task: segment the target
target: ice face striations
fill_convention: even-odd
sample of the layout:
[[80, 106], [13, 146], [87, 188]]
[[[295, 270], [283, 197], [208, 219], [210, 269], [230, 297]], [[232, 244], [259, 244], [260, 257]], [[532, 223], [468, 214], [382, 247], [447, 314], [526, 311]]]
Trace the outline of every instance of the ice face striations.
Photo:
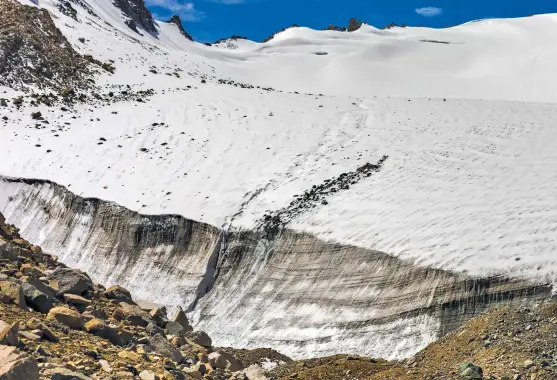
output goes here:
[[270, 346], [295, 357], [313, 356], [347, 352], [390, 358], [408, 356], [422, 348], [438, 336], [457, 327], [466, 319], [499, 302], [520, 302], [548, 296], [551, 289], [546, 285], [502, 278], [473, 279], [465, 275], [418, 267], [380, 252], [322, 241], [308, 234], [283, 229], [271, 237], [256, 231], [223, 231], [215, 227], [172, 215], [150, 216], [142, 215], [109, 202], [76, 196], [63, 187], [50, 182], [0, 178], [0, 208], [9, 222], [19, 226], [23, 235], [69, 265], [85, 269], [97, 281], [107, 285], [118, 283], [130, 289], [135, 297], [168, 305], [181, 305], [190, 309], [194, 323], [214, 337], [216, 345], [233, 345], [239, 347]]

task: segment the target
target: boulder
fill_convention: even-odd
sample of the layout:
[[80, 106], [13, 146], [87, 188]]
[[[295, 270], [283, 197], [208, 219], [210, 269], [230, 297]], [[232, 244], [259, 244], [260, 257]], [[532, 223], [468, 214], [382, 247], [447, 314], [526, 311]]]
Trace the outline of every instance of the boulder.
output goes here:
[[14, 347], [0, 345], [0, 380], [15, 380], [19, 379], [32, 380], [39, 380], [39, 368], [36, 360], [19, 351]]
[[139, 375], [140, 379], [145, 380], [159, 380], [159, 378], [153, 371], [147, 370], [145, 370], [139, 373]]
[[164, 332], [164, 330], [151, 321], [148, 324], [145, 328], [146, 332], [151, 335], [163, 334]]
[[0, 258], [11, 260], [15, 260], [17, 257], [17, 253], [15, 249], [7, 242], [1, 238], [0, 239]]
[[153, 352], [158, 353], [158, 354], [169, 358], [173, 360], [178, 363], [182, 362], [182, 355], [166, 338], [159, 334], [157, 334], [150, 338], [149, 342], [149, 346]]
[[80, 373], [74, 372], [66, 368], [59, 367], [61, 368], [56, 368], [49, 370], [50, 378], [52, 380], [91, 380], [91, 378]]
[[38, 319], [36, 318], [31, 318], [25, 323], [28, 329], [33, 330], [40, 330], [42, 334], [42, 337], [47, 340], [53, 342], [58, 342], [58, 339], [54, 333], [45, 325]]
[[9, 324], [5, 322], [0, 320], [0, 344], [5, 345], [17, 347], [19, 343], [19, 333], [20, 323], [19, 321]]
[[253, 365], [245, 369], [243, 372], [248, 378], [250, 380], [268, 380], [268, 379], [265, 375], [264, 371], [262, 367], [256, 364]]
[[124, 319], [125, 319], [130, 323], [137, 326], [146, 327], [151, 320], [149, 314], [144, 311], [136, 305], [132, 305], [124, 302], [120, 302], [120, 309], [117, 310], [121, 312]]
[[184, 368], [182, 371], [187, 375], [195, 379], [199, 379], [203, 378], [203, 377], [200, 372], [193, 368]]
[[175, 322], [179, 324], [183, 327], [185, 332], [193, 331], [193, 328], [192, 328], [184, 311], [181, 307], [178, 307], [177, 309], [170, 320], [171, 322]]
[[132, 299], [131, 294], [128, 290], [118, 285], [114, 285], [105, 290], [105, 292], [103, 293], [106, 298], [125, 302], [131, 304], [133, 303]]
[[57, 290], [61, 294], [69, 294], [84, 295], [88, 292], [93, 290], [93, 284], [91, 279], [84, 273], [78, 270], [67, 268], [58, 267], [51, 273], [47, 277], [48, 280], [51, 286]]
[[20, 336], [25, 339], [33, 341], [39, 341], [41, 340], [41, 336], [37, 334], [27, 331], [19, 331], [19, 336]]
[[[51, 298], [55, 298], [53, 297], [57, 294], [56, 290], [44, 283], [40, 278], [28, 277], [22, 277], [22, 282], [28, 283], [36, 288], [36, 289], [45, 294]], [[45, 277], [40, 277], [43, 278]]]
[[182, 325], [176, 322], [171, 321], [166, 324], [165, 331], [166, 334], [169, 335], [177, 336], [184, 332], [184, 329]]
[[186, 335], [189, 340], [203, 347], [208, 348], [212, 346], [212, 341], [208, 334], [202, 331], [194, 331], [196, 332], [191, 332]]
[[27, 305], [32, 308], [32, 309], [41, 313], [48, 313], [53, 306], [53, 298], [47, 294], [40, 291], [34, 286], [27, 282], [23, 282], [21, 286], [23, 291], [24, 299]]
[[227, 369], [231, 372], [235, 372], [243, 370], [245, 367], [241, 360], [226, 352], [222, 351], [215, 351], [218, 353], [226, 359], [227, 363]]
[[92, 301], [83, 297], [73, 294], [64, 294], [64, 299], [68, 304], [79, 305], [89, 305], [93, 302]]
[[150, 317], [153, 321], [155, 323], [161, 328], [165, 328], [166, 324], [168, 323], [167, 312], [166, 308], [163, 305], [162, 307], [158, 307], [154, 309], [149, 312]]
[[20, 271], [23, 275], [38, 278], [43, 276], [45, 274], [40, 269], [35, 266], [31, 264], [22, 264], [20, 268]]
[[56, 321], [65, 325], [73, 329], [84, 329], [84, 322], [80, 314], [75, 311], [65, 307], [55, 307], [49, 311], [47, 316], [47, 320]]
[[11, 299], [14, 304], [27, 311], [27, 309], [21, 284], [17, 282], [7, 280], [9, 281], [0, 281], [0, 290], [7, 296]]
[[123, 346], [129, 344], [133, 337], [131, 333], [126, 330], [122, 329], [118, 326], [114, 325], [107, 325], [103, 320], [97, 319], [92, 319], [85, 324], [85, 330], [93, 335], [101, 337], [108, 340], [112, 343], [119, 346]]
[[159, 307], [159, 305], [155, 303], [147, 301], [138, 300], [134, 302], [144, 311], [149, 312]]
[[5, 224], [6, 220], [3, 214], [0, 211], [0, 226], [6, 225]]
[[213, 352], [208, 355], [209, 363], [210, 364], [212, 368], [225, 369], [227, 368], [228, 363], [225, 357], [217, 352]]
[[473, 364], [469, 362], [464, 362], [466, 363], [461, 364], [459, 368], [459, 373], [461, 377], [461, 378], [470, 380], [479, 379], [483, 379], [483, 371], [481, 367], [473, 365]]

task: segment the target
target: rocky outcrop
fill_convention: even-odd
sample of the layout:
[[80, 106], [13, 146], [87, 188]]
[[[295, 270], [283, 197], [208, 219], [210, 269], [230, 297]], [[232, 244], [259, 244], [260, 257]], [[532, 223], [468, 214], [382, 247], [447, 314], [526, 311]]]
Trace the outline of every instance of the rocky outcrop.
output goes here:
[[226, 42], [231, 40], [235, 41], [240, 40], [247, 40], [247, 37], [243, 36], [236, 35], [232, 35], [232, 36], [224, 38], [219, 39], [214, 42], [213, 45], [221, 44], [222, 43], [226, 43]]
[[[0, 182], [0, 207], [11, 222], [19, 224], [24, 235], [48, 252], [56, 252], [64, 263], [80, 268], [90, 274], [94, 281], [109, 284], [122, 284], [134, 297], [174, 307], [181, 306], [189, 312], [188, 318], [196, 330], [206, 331], [212, 339], [212, 344], [242, 347], [271, 346], [291, 356], [299, 357], [347, 352], [384, 357], [405, 357], [411, 355], [441, 335], [453, 330], [472, 317], [499, 303], [534, 300], [549, 296], [549, 286], [498, 277], [480, 278], [419, 266], [373, 250], [323, 241], [311, 235], [279, 227], [270, 235], [264, 231], [226, 231], [171, 215], [159, 216], [141, 215], [108, 202], [80, 198], [57, 185], [42, 181], [6, 180]], [[141, 327], [153, 335], [162, 333], [165, 327], [141, 322]], [[356, 173], [372, 173], [378, 164], [371, 164]]]
[[138, 27], [149, 33], [156, 33], [156, 30], [151, 12], [147, 9], [143, 0], [113, 0], [113, 4], [122, 11], [123, 14], [126, 18], [126, 24], [131, 29], [137, 33], [139, 33]]
[[353, 32], [361, 28], [361, 25], [364, 23], [360, 21], [359, 21], [355, 18], [351, 18], [346, 29], [349, 32]]
[[0, 345], [0, 379], [5, 380], [25, 379], [26, 380], [39, 380], [39, 368], [36, 360], [18, 351], [15, 347], [11, 347]]
[[183, 27], [182, 21], [178, 15], [173, 15], [169, 21], [166, 22], [169, 23], [176, 25], [182, 35], [191, 41], [193, 41], [193, 37], [188, 33], [187, 33]]
[[346, 31], [346, 27], [342, 27], [335, 25], [331, 24], [326, 28], [324, 30], [340, 31], [342, 32]]
[[85, 87], [91, 85], [86, 79], [90, 77], [89, 68], [89, 62], [75, 51], [53, 22], [47, 10], [24, 5], [12, 0], [0, 0], [0, 85], [11, 87], [16, 89], [25, 90], [30, 86], [35, 86], [42, 89], [49, 88], [59, 89], [63, 87]]

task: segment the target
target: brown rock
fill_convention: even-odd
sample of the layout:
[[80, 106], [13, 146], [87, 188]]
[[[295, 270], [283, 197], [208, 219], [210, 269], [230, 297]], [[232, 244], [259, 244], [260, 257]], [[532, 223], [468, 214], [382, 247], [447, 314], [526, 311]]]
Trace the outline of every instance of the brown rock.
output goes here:
[[121, 301], [120, 306], [120, 310], [127, 321], [131, 324], [144, 327], [148, 324], [150, 320], [150, 316], [139, 307], [136, 305], [132, 305]]
[[4, 225], [6, 220], [3, 214], [0, 211], [0, 226]]
[[136, 362], [140, 360], [141, 356], [138, 354], [132, 351], [125, 350], [119, 352], [118, 355], [121, 358], [129, 361]]
[[81, 305], [89, 305], [93, 302], [92, 301], [80, 296], [72, 294], [64, 294], [64, 299], [68, 304]]
[[12, 346], [17, 347], [19, 342], [19, 336], [18, 338], [19, 333], [20, 323], [21, 322], [17, 321], [12, 324], [8, 324], [3, 321], [0, 321], [0, 344]]
[[53, 380], [91, 380], [91, 378], [80, 373], [74, 372], [66, 368], [55, 368], [48, 371], [50, 375], [50, 379]]
[[0, 346], [0, 380], [39, 380], [39, 370], [37, 362], [34, 358], [29, 357], [19, 351], [15, 347], [3, 346]]
[[47, 316], [47, 320], [56, 321], [74, 329], [83, 329], [84, 325], [83, 319], [79, 313], [75, 311], [65, 307], [55, 307], [49, 311]]
[[162, 328], [166, 328], [165, 327], [168, 322], [167, 315], [167, 311], [166, 309], [163, 305], [162, 307], [158, 307], [150, 311], [149, 314], [154, 323], [158, 326]]
[[20, 269], [21, 273], [26, 276], [37, 277], [42, 277], [44, 274], [40, 269], [31, 264], [22, 264], [22, 265]]
[[24, 295], [22, 289], [21, 284], [14, 281], [0, 281], [0, 290], [11, 299], [14, 304], [27, 311], [27, 307], [25, 303]]
[[93, 335], [101, 337], [108, 340], [113, 344], [122, 346], [127, 344], [133, 339], [133, 335], [129, 332], [115, 325], [107, 325], [103, 320], [97, 319], [92, 319], [85, 324], [85, 330]]
[[39, 330], [42, 332], [43, 338], [52, 342], [58, 342], [58, 339], [54, 333], [45, 325], [38, 319], [36, 318], [30, 318], [26, 323], [27, 328], [31, 330]]
[[131, 304], [133, 302], [132, 300], [131, 293], [126, 289], [118, 285], [115, 285], [110, 287], [104, 292], [104, 296], [109, 299], [111, 299], [119, 301], [123, 301]]
[[28, 331], [19, 331], [19, 336], [20, 336], [25, 339], [33, 341], [39, 341], [41, 340], [41, 336]]

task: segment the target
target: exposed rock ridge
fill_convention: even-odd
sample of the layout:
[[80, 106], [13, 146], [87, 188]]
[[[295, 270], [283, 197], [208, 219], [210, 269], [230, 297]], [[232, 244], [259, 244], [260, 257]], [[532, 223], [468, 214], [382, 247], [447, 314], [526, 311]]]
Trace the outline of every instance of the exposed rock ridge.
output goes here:
[[14, 0], [0, 0], [0, 85], [11, 87], [15, 89], [24, 90], [29, 86], [34, 86], [41, 88], [83, 87], [91, 84], [86, 80], [90, 77], [89, 68], [89, 62], [75, 51], [67, 40], [53, 22], [47, 10], [24, 5]]
[[149, 33], [156, 33], [156, 30], [151, 12], [147, 9], [143, 0], [113, 0], [114, 5], [121, 10], [124, 16], [127, 17], [126, 23], [130, 29], [131, 29], [139, 34], [138, 26]]
[[183, 27], [182, 21], [178, 15], [173, 15], [169, 21], [167, 21], [167, 23], [171, 23], [177, 26], [181, 34], [191, 41], [193, 41], [193, 37], [188, 33], [187, 33]]
[[235, 41], [240, 39], [247, 40], [248, 38], [244, 36], [234, 35], [232, 35], [232, 36], [224, 38], [219, 39], [212, 44], [218, 44], [224, 42], [226, 42], [230, 40], [234, 40]]
[[240, 231], [232, 229], [226, 234], [217, 228], [174, 215], [146, 216], [98, 199], [82, 199], [50, 181], [3, 179], [0, 183], [0, 208], [11, 222], [20, 225], [25, 236], [48, 252], [56, 250], [63, 262], [87, 271], [94, 280], [108, 285], [117, 283], [128, 288], [135, 297], [169, 305], [192, 306], [193, 325], [208, 332], [218, 344], [251, 347], [271, 346], [291, 356], [300, 357], [346, 352], [385, 357], [406, 357], [426, 346], [437, 336], [452, 330], [471, 317], [498, 303], [540, 299], [550, 295], [548, 285], [498, 277], [478, 278], [431, 268], [423, 268], [377, 251], [322, 241], [309, 234], [280, 228], [271, 240], [263, 231]]

